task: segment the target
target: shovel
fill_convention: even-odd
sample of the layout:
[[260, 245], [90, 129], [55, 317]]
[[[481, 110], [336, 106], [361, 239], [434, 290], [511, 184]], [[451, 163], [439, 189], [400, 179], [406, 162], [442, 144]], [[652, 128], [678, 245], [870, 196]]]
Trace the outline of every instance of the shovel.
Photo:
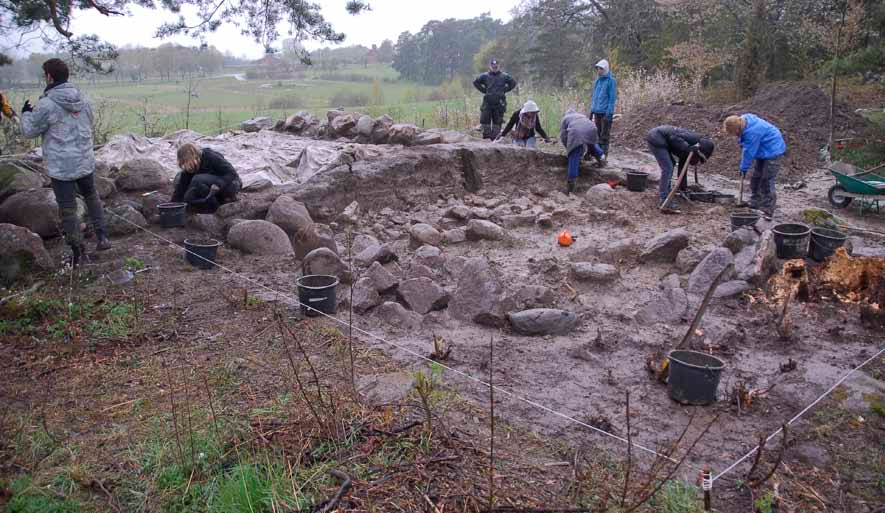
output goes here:
[[741, 208], [745, 208], [749, 205], [743, 200], [744, 180], [745, 175], [741, 174], [740, 188], [740, 192], [739, 201], [736, 207]]
[[151, 268], [146, 268], [134, 272], [127, 269], [122, 269], [114, 271], [105, 276], [115, 285], [122, 285], [127, 283], [133, 280], [136, 274], [149, 270]]
[[666, 213], [673, 213], [678, 212], [669, 208], [668, 205], [675, 195], [678, 190], [678, 184], [680, 184], [685, 176], [688, 170], [688, 162], [690, 158], [684, 160], [684, 162], [679, 174], [676, 182], [677, 186], [673, 187], [672, 188], [669, 194], [659, 208], [662, 211]]
[[[722, 282], [727, 274], [733, 269], [733, 264], [728, 264], [717, 276], [706, 293], [699, 307], [687, 332], [675, 349], [680, 350], [686, 346], [699, 325], [704, 314], [715, 291]], [[665, 384], [669, 375], [669, 358], [665, 357], [657, 374], [658, 380]]]

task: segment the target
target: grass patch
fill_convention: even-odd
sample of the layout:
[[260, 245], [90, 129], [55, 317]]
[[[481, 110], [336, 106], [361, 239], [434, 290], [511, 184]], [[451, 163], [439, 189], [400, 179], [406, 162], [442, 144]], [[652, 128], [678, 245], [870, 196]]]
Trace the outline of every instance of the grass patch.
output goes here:
[[682, 481], [673, 480], [668, 482], [663, 486], [659, 500], [663, 513], [691, 513], [700, 511], [698, 500], [698, 488]]
[[[6, 513], [80, 513], [82, 509], [80, 503], [68, 498], [61, 498], [57, 496], [50, 490], [34, 486], [30, 478], [24, 477], [14, 481], [7, 487], [12, 490], [12, 495], [6, 507]], [[5, 488], [4, 484], [0, 482], [0, 488]]]

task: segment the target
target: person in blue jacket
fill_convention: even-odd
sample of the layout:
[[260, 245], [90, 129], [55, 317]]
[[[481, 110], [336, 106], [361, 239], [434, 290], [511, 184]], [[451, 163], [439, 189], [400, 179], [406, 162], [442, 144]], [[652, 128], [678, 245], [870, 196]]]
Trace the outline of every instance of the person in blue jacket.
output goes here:
[[598, 77], [595, 82], [591, 103], [591, 118], [596, 125], [599, 137], [599, 143], [605, 155], [609, 155], [609, 149], [612, 123], [617, 95], [617, 83], [611, 72], [609, 62], [603, 58], [595, 66]]
[[733, 115], [726, 118], [724, 124], [725, 131], [731, 135], [739, 137], [742, 148], [742, 158], [740, 164], [740, 172], [742, 176], [746, 175], [755, 160], [755, 166], [750, 183], [751, 193], [750, 208], [761, 210], [768, 216], [773, 215], [777, 199], [775, 187], [775, 181], [780, 169], [780, 158], [786, 151], [786, 145], [781, 132], [777, 127], [765, 120], [753, 114], [744, 114], [739, 116]]

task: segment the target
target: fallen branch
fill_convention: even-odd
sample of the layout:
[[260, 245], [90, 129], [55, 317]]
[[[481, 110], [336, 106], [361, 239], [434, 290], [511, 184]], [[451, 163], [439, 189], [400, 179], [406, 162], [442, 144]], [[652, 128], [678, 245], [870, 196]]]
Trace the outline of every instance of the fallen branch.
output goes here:
[[329, 500], [322, 503], [319, 508], [314, 510], [314, 513], [329, 513], [334, 510], [335, 510], [342, 498], [350, 489], [352, 485], [352, 480], [348, 475], [338, 470], [333, 469], [329, 473], [341, 482], [341, 485], [335, 495]]
[[19, 296], [22, 296], [30, 294], [34, 292], [43, 286], [43, 281], [38, 281], [28, 288], [22, 291], [5, 297], [0, 300], [0, 306], [11, 300]]

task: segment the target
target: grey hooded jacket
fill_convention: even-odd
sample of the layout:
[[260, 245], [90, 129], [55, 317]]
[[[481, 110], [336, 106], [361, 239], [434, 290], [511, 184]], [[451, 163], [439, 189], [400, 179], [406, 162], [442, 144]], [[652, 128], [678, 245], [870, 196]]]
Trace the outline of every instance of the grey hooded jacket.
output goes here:
[[24, 136], [28, 138], [43, 136], [42, 146], [43, 154], [49, 176], [57, 180], [70, 181], [86, 176], [94, 172], [95, 164], [93, 149], [93, 112], [90, 104], [73, 85], [65, 82], [51, 88], [41, 96], [32, 112], [26, 112], [21, 114], [21, 129]]
[[589, 146], [598, 143], [598, 135], [596, 125], [588, 118], [583, 114], [571, 111], [562, 118], [560, 130], [560, 140], [565, 147], [568, 153], [580, 146]]

